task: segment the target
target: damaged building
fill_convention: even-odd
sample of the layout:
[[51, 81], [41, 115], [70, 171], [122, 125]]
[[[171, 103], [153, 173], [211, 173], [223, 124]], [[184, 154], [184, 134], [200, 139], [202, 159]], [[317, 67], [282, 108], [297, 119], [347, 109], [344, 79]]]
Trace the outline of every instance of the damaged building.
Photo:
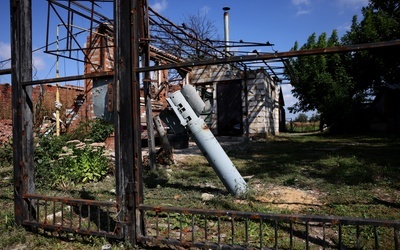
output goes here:
[[[153, 116], [159, 115], [167, 106], [166, 98], [175, 91], [180, 89], [183, 85], [188, 84], [195, 86], [198, 93], [206, 104], [201, 116], [214, 134], [218, 136], [244, 136], [250, 138], [263, 138], [270, 135], [276, 135], [285, 128], [285, 114], [282, 90], [280, 86], [281, 80], [271, 66], [264, 61], [263, 64], [249, 65], [235, 63], [189, 67], [179, 71], [169, 70], [160, 70], [141, 75], [141, 122], [143, 127], [147, 127], [145, 104], [145, 96], [151, 99]], [[87, 41], [88, 47], [86, 53], [90, 63], [85, 64], [85, 74], [106, 73], [111, 76], [86, 80], [87, 104], [91, 118], [98, 117], [113, 121], [113, 97], [112, 93], [113, 85], [114, 51], [113, 26], [109, 24], [101, 24]], [[183, 56], [170, 49], [168, 44], [159, 41], [149, 47], [151, 61], [158, 65], [184, 62], [185, 60]], [[177, 31], [171, 31], [196, 40], [196, 54], [200, 49], [199, 44], [205, 43], [190, 34], [185, 34], [185, 30], [179, 26], [174, 26]], [[154, 13], [158, 20], [153, 22], [153, 26], [157, 26], [161, 22], [168, 22], [168, 20]], [[217, 57], [227, 57], [225, 49], [211, 53]], [[217, 50], [217, 48], [206, 48], [202, 53], [207, 54], [211, 50]], [[147, 96], [144, 89], [146, 84], [150, 85]], [[249, 48], [256, 45], [248, 43]], [[159, 31], [156, 28], [155, 37]]]

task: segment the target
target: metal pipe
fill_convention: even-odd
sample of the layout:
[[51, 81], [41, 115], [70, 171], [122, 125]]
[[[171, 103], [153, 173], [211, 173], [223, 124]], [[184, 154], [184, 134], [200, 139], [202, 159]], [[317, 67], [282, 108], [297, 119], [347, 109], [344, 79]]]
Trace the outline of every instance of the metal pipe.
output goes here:
[[224, 32], [225, 48], [225, 52], [227, 57], [229, 53], [229, 39], [230, 41], [229, 34], [229, 16], [228, 11], [231, 9], [228, 7], [223, 7], [224, 13]]
[[[219, 143], [210, 130], [204, 121], [204, 120], [199, 117], [192, 108], [181, 91], [175, 91], [167, 101], [179, 119], [182, 125], [186, 127], [190, 132], [192, 137], [203, 154], [211, 165], [218, 176], [230, 193], [237, 196], [243, 195], [249, 190], [246, 183]], [[194, 89], [191, 85], [185, 85], [183, 88], [190, 86]]]

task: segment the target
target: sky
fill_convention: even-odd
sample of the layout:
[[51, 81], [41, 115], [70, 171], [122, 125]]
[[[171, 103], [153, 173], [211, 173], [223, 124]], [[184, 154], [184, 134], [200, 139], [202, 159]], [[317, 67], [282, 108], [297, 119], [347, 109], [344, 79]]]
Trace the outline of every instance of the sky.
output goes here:
[[[312, 33], [316, 33], [317, 36], [324, 32], [329, 36], [334, 29], [338, 30], [339, 38], [349, 30], [353, 16], [358, 15], [358, 20], [362, 20], [361, 9], [368, 4], [368, 0], [245, 0], [148, 0], [149, 5], [159, 13], [176, 24], [181, 24], [188, 15], [206, 15], [207, 19], [213, 22], [218, 31], [219, 37], [223, 38], [224, 31], [223, 14], [222, 7], [230, 7], [229, 13], [230, 41], [268, 42], [273, 43], [274, 47], [263, 47], [262, 52], [270, 52], [277, 51], [282, 52], [289, 51], [297, 40], [300, 46], [304, 44]], [[8, 60], [10, 56], [10, 9], [8, 0], [1, 0], [0, 13], [0, 69], [11, 68]], [[33, 24], [33, 48], [37, 49], [45, 45], [47, 1], [43, 0], [32, 0]], [[55, 56], [46, 54], [39, 50], [33, 54], [34, 66], [34, 79], [55, 78]], [[66, 59], [59, 60], [60, 76], [82, 74], [83, 70], [79, 64]], [[286, 108], [292, 106], [296, 101], [291, 92], [291, 84], [283, 84], [282, 89], [284, 96]], [[10, 76], [4, 74], [0, 79], [0, 83], [10, 82]], [[112, 13], [112, 8], [108, 5], [100, 3], [105, 12]], [[299, 114], [291, 114], [287, 111], [287, 119], [294, 118]], [[56, 18], [52, 17], [52, 22], [59, 22]], [[51, 31], [53, 38], [55, 32]], [[307, 113], [308, 117], [313, 113]]]

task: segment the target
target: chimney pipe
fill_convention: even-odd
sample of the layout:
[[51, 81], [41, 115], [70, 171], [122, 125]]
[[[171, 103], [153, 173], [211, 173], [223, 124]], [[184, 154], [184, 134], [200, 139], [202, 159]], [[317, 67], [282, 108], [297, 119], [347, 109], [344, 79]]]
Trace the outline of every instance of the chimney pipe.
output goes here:
[[224, 15], [224, 32], [225, 48], [225, 52], [227, 57], [229, 54], [229, 39], [230, 41], [229, 34], [229, 16], [228, 11], [231, 9], [228, 7], [223, 7]]

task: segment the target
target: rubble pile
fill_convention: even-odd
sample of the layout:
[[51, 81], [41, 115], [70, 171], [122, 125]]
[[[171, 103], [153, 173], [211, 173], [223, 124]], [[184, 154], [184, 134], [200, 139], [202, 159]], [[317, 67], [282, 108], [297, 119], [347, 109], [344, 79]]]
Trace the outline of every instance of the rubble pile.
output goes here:
[[9, 142], [12, 138], [12, 120], [10, 119], [2, 119], [4, 120], [0, 120], [0, 145], [2, 145]]

